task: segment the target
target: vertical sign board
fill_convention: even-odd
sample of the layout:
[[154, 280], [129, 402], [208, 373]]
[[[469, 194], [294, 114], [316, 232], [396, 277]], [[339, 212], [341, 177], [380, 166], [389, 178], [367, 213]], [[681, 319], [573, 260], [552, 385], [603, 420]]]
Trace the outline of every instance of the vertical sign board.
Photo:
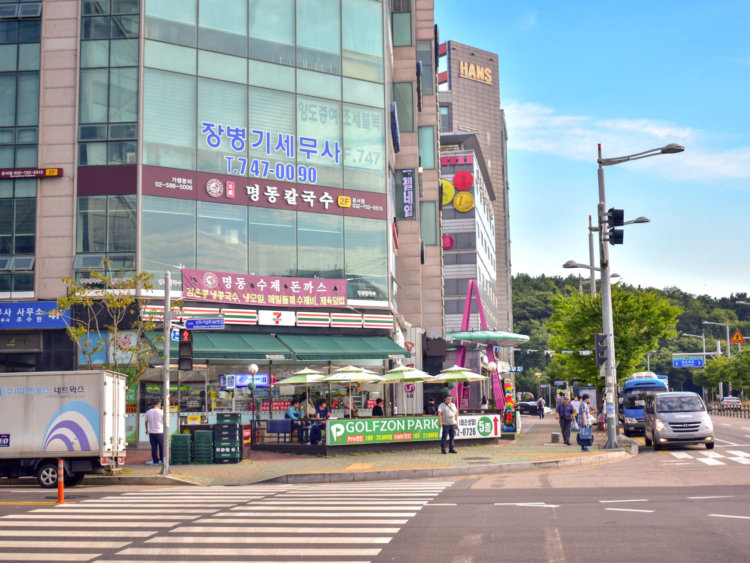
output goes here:
[[414, 173], [414, 169], [405, 169], [397, 172], [397, 185], [396, 204], [397, 218], [403, 220], [416, 220], [415, 196]]

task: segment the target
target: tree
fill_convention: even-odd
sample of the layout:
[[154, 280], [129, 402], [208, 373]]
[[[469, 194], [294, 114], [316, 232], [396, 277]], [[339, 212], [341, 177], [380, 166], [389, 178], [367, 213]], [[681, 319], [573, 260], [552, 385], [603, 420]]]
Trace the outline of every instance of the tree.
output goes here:
[[[656, 291], [620, 287], [616, 285], [612, 289], [613, 318], [615, 341], [615, 353], [618, 379], [624, 379], [638, 369], [648, 351], [656, 348], [660, 339], [676, 336], [675, 328], [681, 311], [679, 307], [671, 304]], [[561, 370], [562, 378], [571, 381], [575, 379], [600, 388], [603, 382], [599, 379], [594, 355], [581, 355], [579, 351], [594, 350], [594, 334], [602, 331], [601, 297], [569, 291], [551, 297], [555, 310], [547, 324], [552, 334], [551, 347], [556, 350], [573, 352], [566, 354], [556, 354], [552, 363]]]
[[66, 327], [67, 334], [85, 360], [89, 369], [94, 369], [95, 364], [103, 364], [103, 368], [127, 374], [127, 384], [128, 388], [138, 381], [145, 372], [154, 350], [144, 337], [144, 333], [155, 328], [154, 321], [140, 319], [140, 313], [146, 301], [143, 293], [153, 289], [151, 274], [145, 272], [123, 275], [121, 270], [116, 278], [110, 268], [111, 262], [105, 259], [100, 269], [90, 269], [88, 277], [79, 281], [69, 278], [62, 278], [67, 288], [66, 295], [57, 299], [57, 311], [70, 310], [70, 325]]

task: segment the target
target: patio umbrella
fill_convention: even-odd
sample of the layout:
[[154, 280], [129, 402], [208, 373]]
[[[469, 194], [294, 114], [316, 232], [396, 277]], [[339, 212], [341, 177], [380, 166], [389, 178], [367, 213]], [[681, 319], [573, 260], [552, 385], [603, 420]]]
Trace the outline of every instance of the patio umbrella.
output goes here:
[[439, 374], [430, 380], [434, 382], [460, 382], [483, 381], [488, 379], [488, 377], [472, 372], [466, 368], [458, 366], [453, 366], [453, 367], [445, 369]]
[[[358, 368], [353, 366], [349, 366], [346, 368], [341, 368], [322, 380], [330, 383], [334, 382], [347, 383], [361, 383], [378, 382], [383, 380], [383, 377], [363, 368]], [[349, 387], [349, 404], [353, 406], [351, 391], [351, 384]], [[351, 369], [351, 371], [343, 371], [346, 369]]]
[[[305, 393], [307, 398], [306, 402], [309, 401], [309, 384], [318, 382], [326, 375], [311, 369], [307, 368], [307, 367], [297, 372], [296, 372], [291, 376], [277, 383], [282, 385], [293, 384], [304, 384], [306, 389]], [[304, 411], [308, 417], [309, 415], [307, 403], [304, 405]]]
[[511, 346], [515, 346], [529, 342], [529, 336], [504, 331], [484, 330], [477, 330], [475, 331], [464, 331], [449, 333], [445, 337], [457, 340], [462, 340], [487, 344], [493, 344], [507, 347]]
[[[384, 377], [382, 383], [387, 384], [405, 383], [422, 382], [426, 380], [432, 380], [434, 377], [427, 373], [410, 366], [399, 366], [386, 372]], [[415, 414], [414, 409], [412, 403], [412, 414]]]

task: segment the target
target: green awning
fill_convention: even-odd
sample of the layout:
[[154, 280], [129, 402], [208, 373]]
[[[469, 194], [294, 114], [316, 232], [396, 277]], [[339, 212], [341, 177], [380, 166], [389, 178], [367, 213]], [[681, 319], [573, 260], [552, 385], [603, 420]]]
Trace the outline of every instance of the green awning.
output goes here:
[[412, 356], [409, 352], [385, 336], [342, 336], [320, 335], [277, 335], [277, 338], [285, 344], [295, 353], [297, 360], [307, 361], [316, 360], [345, 360], [368, 359], [389, 359], [394, 356], [407, 358]]
[[[281, 356], [285, 359], [292, 359], [292, 353], [279, 340], [269, 334], [241, 333], [216, 332], [193, 332], [193, 356], [194, 360], [229, 359], [246, 360], [265, 359], [269, 356]], [[170, 359], [178, 359], [178, 342], [172, 341], [170, 345]], [[158, 336], [162, 336], [162, 331], [150, 331], [146, 336], [153, 342]], [[163, 346], [160, 340], [156, 346], [158, 350], [162, 354]]]

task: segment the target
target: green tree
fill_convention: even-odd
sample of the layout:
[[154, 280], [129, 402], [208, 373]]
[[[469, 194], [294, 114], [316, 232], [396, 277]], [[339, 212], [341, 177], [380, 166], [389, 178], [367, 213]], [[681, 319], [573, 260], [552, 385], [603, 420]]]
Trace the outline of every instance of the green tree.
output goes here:
[[[643, 363], [647, 352], [656, 348], [659, 340], [675, 336], [675, 328], [681, 309], [672, 304], [657, 291], [620, 287], [616, 284], [612, 289], [613, 317], [615, 340], [615, 352], [618, 380], [622, 380], [631, 374]], [[552, 348], [559, 351], [569, 351], [573, 353], [556, 354], [553, 361], [556, 373], [560, 373], [560, 379], [571, 381], [575, 379], [601, 387], [603, 382], [599, 379], [599, 370], [596, 366], [594, 354], [582, 355], [579, 351], [594, 350], [594, 334], [602, 331], [601, 297], [570, 290], [551, 297], [555, 310], [547, 324], [552, 334], [551, 343]]]
[[154, 321], [140, 319], [140, 312], [146, 301], [145, 293], [153, 288], [152, 275], [144, 272], [134, 274], [110, 271], [111, 263], [105, 259], [99, 269], [90, 269], [88, 277], [81, 280], [62, 278], [67, 288], [66, 295], [57, 299], [57, 311], [71, 310], [71, 322], [66, 328], [67, 334], [85, 360], [89, 369], [94, 369], [98, 359], [104, 353], [106, 361], [102, 363], [104, 368], [127, 374], [127, 384], [128, 388], [138, 381], [145, 372], [154, 350], [144, 337], [144, 333], [155, 328]]

